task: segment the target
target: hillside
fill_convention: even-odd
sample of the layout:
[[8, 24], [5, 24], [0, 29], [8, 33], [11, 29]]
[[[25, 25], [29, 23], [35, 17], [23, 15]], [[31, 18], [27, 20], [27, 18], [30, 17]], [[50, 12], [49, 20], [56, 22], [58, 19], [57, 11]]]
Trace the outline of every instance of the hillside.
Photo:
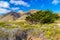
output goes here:
[[11, 20], [11, 21], [15, 20], [20, 17], [20, 14], [14, 12], [10, 12], [7, 14], [3, 15], [0, 19], [0, 21], [7, 21]]
[[16, 21], [21, 20], [25, 20], [25, 18], [34, 12], [36, 11], [34, 10], [32, 10], [28, 12], [18, 12], [20, 13], [16, 12], [18, 13], [12, 11], [8, 13], [3, 15], [4, 16], [0, 16], [0, 22], [7, 21], [14, 21], [18, 20]]
[[[34, 9], [33, 11], [32, 10], [28, 12], [19, 12], [19, 13], [16, 13], [16, 12], [10, 12], [8, 14], [5, 14], [5, 15], [1, 16], [0, 21], [2, 21], [2, 22], [0, 22], [0, 38], [1, 40], [60, 40], [60, 23], [59, 23], [60, 19], [57, 20], [55, 20], [54, 16], [52, 16], [52, 18], [54, 18], [54, 20], [55, 22], [54, 23], [45, 23], [45, 24], [41, 24], [41, 23], [39, 23], [40, 20], [39, 21], [36, 21], [36, 19], [35, 19], [36, 17], [40, 18], [40, 15], [43, 15], [41, 11], [35, 11]], [[29, 21], [26, 20], [26, 17], [32, 17], [33, 18], [33, 21], [31, 20], [31, 22], [30, 22], [30, 18], [29, 18]], [[46, 18], [47, 16], [46, 14], [43, 14], [46, 15], [46, 16], [43, 17], [41, 16], [41, 18]], [[48, 12], [48, 13], [46, 12], [47, 14], [51, 12]], [[31, 23], [31, 22], [34, 22], [34, 23]], [[49, 18], [51, 17], [50, 15]], [[31, 16], [32, 14], [33, 16]], [[35, 22], [37, 22], [36, 24]], [[42, 20], [45, 21], [45, 20]], [[39, 14], [41, 14], [39, 15]], [[44, 11], [45, 12], [45, 11]], [[34, 15], [33, 14], [34, 14]]]

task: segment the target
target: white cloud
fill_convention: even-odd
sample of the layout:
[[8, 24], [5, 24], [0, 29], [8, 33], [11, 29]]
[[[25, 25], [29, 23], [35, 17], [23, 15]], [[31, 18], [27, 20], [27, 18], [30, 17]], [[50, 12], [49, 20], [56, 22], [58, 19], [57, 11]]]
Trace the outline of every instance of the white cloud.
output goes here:
[[29, 7], [30, 5], [28, 3], [21, 0], [15, 1], [17, 0], [10, 0], [10, 3], [13, 4], [17, 5], [21, 5]]
[[11, 10], [16, 11], [14, 10], [19, 10], [20, 8], [19, 7], [13, 8], [15, 7], [11, 8]]
[[11, 11], [3, 8], [0, 8], [0, 14], [2, 14], [10, 12]]
[[0, 1], [0, 7], [7, 8], [9, 8], [9, 3], [4, 1]]
[[0, 14], [4, 14], [9, 12], [11, 11], [5, 8], [9, 8], [10, 4], [8, 2], [4, 1], [0, 1]]
[[60, 1], [58, 0], [53, 0], [52, 3], [52, 4], [57, 5], [59, 2], [60, 4]]
[[23, 10], [19, 10], [18, 12], [25, 12]]

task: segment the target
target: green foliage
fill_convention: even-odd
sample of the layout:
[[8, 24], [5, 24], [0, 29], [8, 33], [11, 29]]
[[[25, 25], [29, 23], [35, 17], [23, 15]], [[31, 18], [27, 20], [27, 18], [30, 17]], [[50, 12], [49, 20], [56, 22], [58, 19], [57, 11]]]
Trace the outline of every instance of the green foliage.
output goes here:
[[50, 31], [46, 31], [45, 34], [47, 38], [50, 38], [52, 34], [52, 32]]
[[5, 22], [0, 22], [0, 27], [3, 26], [7, 25], [6, 24]]
[[[26, 21], [22, 22], [23, 21], [19, 22], [0, 22], [0, 27], [7, 29], [6, 30], [6, 31], [10, 29], [10, 30], [15, 28], [19, 28], [18, 27], [24, 31], [28, 30], [32, 30], [31, 32], [29, 31], [29, 33], [31, 33], [33, 35], [40, 35], [40, 33], [44, 34], [45, 37], [49, 39], [51, 39], [51, 37], [53, 37], [52, 40], [56, 40], [56, 38], [54, 38], [56, 34], [60, 34], [60, 26], [55, 26], [57, 25], [53, 23], [55, 20], [59, 19], [59, 16], [56, 14], [55, 14], [49, 10], [41, 11], [43, 10], [39, 11], [35, 12], [37, 13], [32, 14], [26, 18], [26, 20], [32, 23], [36, 23], [38, 24], [33, 24], [31, 25], [27, 22]], [[0, 31], [0, 35], [6, 37], [9, 35], [6, 35], [10, 33], [4, 34], [4, 32], [2, 31]], [[53, 24], [43, 24], [45, 23], [51, 23]], [[41, 24], [40, 25], [40, 23], [41, 23]], [[44, 25], [41, 25], [42, 24]]]
[[49, 10], [42, 11], [41, 9], [41, 11], [37, 11], [36, 13], [29, 15], [31, 16], [26, 17], [26, 20], [32, 23], [37, 23], [37, 22], [45, 24], [43, 23], [52, 23], [57, 19], [60, 17], [56, 14], [52, 14], [54, 13]]
[[[23, 31], [26, 31], [27, 30], [32, 30], [28, 32], [34, 36], [39, 36], [41, 32], [42, 34], [44, 34], [44, 35], [46, 38], [51, 39], [51, 37], [53, 37], [52, 40], [55, 40], [55, 38], [54, 38], [56, 36], [56, 34], [60, 34], [60, 26], [56, 26], [56, 24], [52, 23], [52, 24], [43, 24], [43, 25], [40, 25], [40, 24], [32, 24], [32, 25], [28, 24], [28, 22], [25, 21], [25, 22], [14, 22], [14, 23], [12, 23], [10, 22], [10, 23], [9, 22], [2, 22], [0, 24], [2, 24], [1, 26], [3, 25], [5, 25], [5, 26], [3, 26], [6, 29], [6, 31], [10, 29], [18, 28], [17, 27], [20, 26], [20, 30], [22, 28]], [[0, 36], [4, 36], [4, 37], [7, 37], [8, 36], [7, 34], [9, 34], [9, 33], [4, 34], [4, 31], [0, 31]], [[10, 26], [8, 24], [13, 24]], [[19, 25], [17, 26], [17, 25]], [[44, 32], [43, 32], [44, 31]], [[42, 32], [43, 32], [43, 33]]]

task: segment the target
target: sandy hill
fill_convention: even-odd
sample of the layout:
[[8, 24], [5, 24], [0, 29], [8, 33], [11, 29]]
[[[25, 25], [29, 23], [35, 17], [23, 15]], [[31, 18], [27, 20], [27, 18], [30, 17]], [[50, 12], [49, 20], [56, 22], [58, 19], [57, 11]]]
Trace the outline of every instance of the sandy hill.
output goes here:
[[16, 21], [25, 20], [25, 18], [31, 14], [35, 13], [37, 11], [35, 10], [31, 10], [28, 12], [19, 12], [17, 13], [12, 11], [2, 16], [0, 16], [0, 22], [7, 21]]
[[20, 17], [20, 14], [18, 13], [13, 12], [9, 12], [8, 14], [3, 15], [0, 19], [0, 21], [7, 21], [11, 20], [11, 21], [15, 20]]

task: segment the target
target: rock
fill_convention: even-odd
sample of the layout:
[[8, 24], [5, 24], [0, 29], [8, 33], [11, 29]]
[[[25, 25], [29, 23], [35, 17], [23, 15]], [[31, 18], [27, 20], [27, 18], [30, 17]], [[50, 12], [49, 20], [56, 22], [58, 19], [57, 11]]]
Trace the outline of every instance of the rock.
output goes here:
[[16, 40], [27, 40], [27, 33], [21, 30], [17, 30], [16, 36]]

